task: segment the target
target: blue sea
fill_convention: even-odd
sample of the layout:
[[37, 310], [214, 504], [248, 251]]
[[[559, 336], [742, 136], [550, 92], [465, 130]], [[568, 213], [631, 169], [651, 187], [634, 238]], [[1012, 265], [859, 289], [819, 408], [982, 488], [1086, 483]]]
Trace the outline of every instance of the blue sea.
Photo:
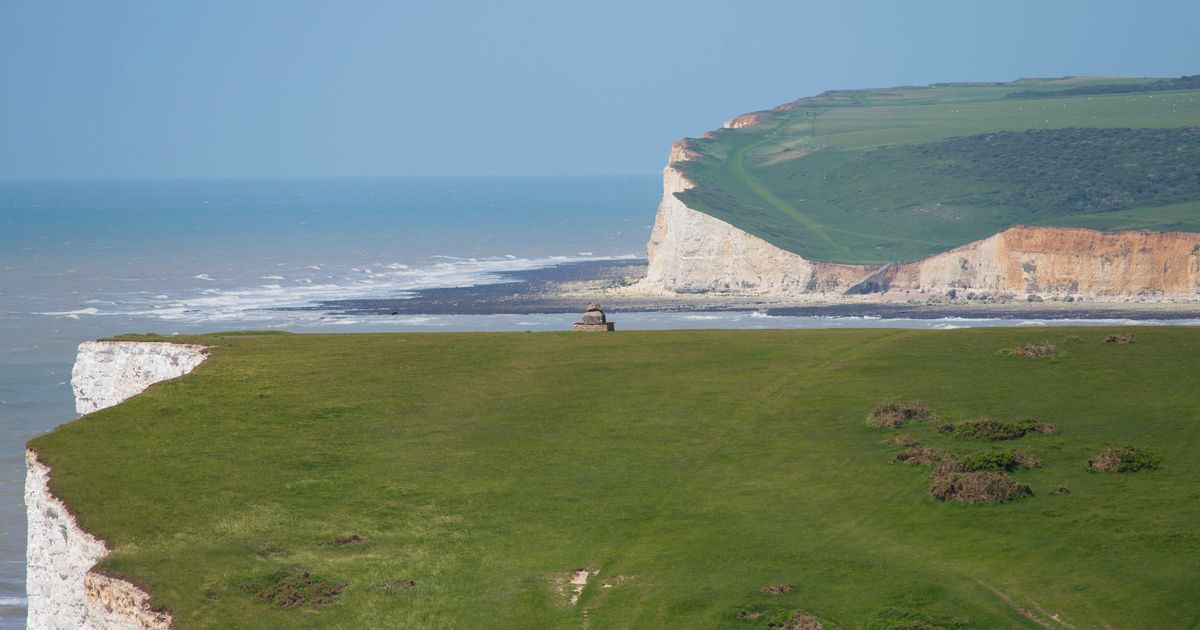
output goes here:
[[[662, 187], [658, 175], [565, 177], [213, 180], [98, 182], [0, 182], [0, 626], [22, 627], [24, 618], [23, 444], [30, 438], [75, 418], [69, 379], [76, 346], [82, 341], [127, 332], [183, 333], [246, 328], [322, 331], [562, 330], [568, 328], [576, 314], [352, 316], [303, 307], [333, 300], [406, 297], [418, 289], [469, 286], [502, 281], [506, 272], [541, 268], [574, 261], [642, 257]], [[883, 320], [867, 318], [776, 317], [753, 312], [621, 313], [622, 329], [896, 326], [943, 328], [982, 325], [1045, 325], [1038, 320]]]

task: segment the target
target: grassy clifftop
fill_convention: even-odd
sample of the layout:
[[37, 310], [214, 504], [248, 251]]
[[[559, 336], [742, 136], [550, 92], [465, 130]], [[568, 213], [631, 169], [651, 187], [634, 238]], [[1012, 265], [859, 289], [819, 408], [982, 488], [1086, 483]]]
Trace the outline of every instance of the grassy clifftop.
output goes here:
[[1187, 77], [1174, 80], [1130, 79], [1056, 79], [830, 92], [740, 118], [739, 128], [721, 129], [688, 142], [699, 157], [681, 165], [696, 187], [679, 195], [688, 205], [810, 259], [846, 263], [882, 263], [917, 259], [988, 236], [1015, 224], [1121, 229], [1200, 231], [1200, 163], [1196, 149], [1200, 123], [1200, 81]]
[[[891, 330], [626, 332], [612, 335], [526, 334], [220, 335], [171, 339], [212, 345], [211, 358], [192, 373], [38, 438], [30, 444], [53, 470], [52, 490], [72, 505], [84, 527], [106, 538], [114, 550], [102, 565], [142, 583], [174, 614], [176, 627], [580, 627], [762, 627], [803, 610], [832, 627], [882, 627], [915, 620], [947, 627], [1010, 628], [1057, 616], [1077, 627], [1188, 627], [1200, 620], [1196, 597], [1200, 403], [1192, 368], [1200, 359], [1200, 329], [1009, 329], [933, 332]], [[1040, 468], [1010, 473], [1035, 495], [1000, 504], [955, 505], [930, 496], [929, 467], [893, 463], [907, 439], [884, 440], [897, 432], [971, 462], [1008, 461], [987, 453], [1016, 446], [1043, 461]], [[982, 418], [1054, 423], [1060, 434], [1033, 433], [1002, 444], [937, 430], [937, 424]], [[1129, 474], [1088, 472], [1087, 461], [1109, 445], [1133, 445], [1162, 459], [1161, 469]], [[872, 427], [867, 414], [884, 399], [921, 399], [940, 419], [888, 430]], [[570, 580], [580, 569], [591, 572], [574, 605]], [[1105, 343], [1106, 335], [1132, 333], [1134, 343]]]

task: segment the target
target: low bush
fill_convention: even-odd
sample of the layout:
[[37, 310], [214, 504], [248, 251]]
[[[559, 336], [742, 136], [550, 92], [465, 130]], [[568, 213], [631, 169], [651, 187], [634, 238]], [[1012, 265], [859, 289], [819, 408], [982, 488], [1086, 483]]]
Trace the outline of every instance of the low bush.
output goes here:
[[781, 611], [768, 623], [768, 627], [783, 630], [823, 630], [824, 626], [820, 619], [812, 615], [810, 615], [800, 610], [794, 610], [792, 611]]
[[1028, 420], [1012, 422], [991, 418], [983, 418], [975, 421], [967, 421], [951, 424], [944, 424], [938, 427], [939, 432], [948, 433], [957, 438], [997, 440], [1006, 440], [1020, 438], [1031, 432], [1046, 434], [1055, 434], [1060, 431], [1056, 425]]
[[1029, 358], [1047, 358], [1057, 356], [1059, 353], [1057, 346], [1048, 342], [1042, 343], [1030, 343], [1021, 345], [1011, 350], [1013, 355]]
[[1128, 344], [1133, 342], [1133, 335], [1110, 335], [1106, 337], [1105, 342], [1109, 344], [1114, 344], [1121, 345]]
[[882, 428], [893, 428], [911, 421], [926, 421], [932, 419], [932, 414], [927, 405], [920, 401], [883, 401], [876, 406], [871, 415], [874, 426]]
[[760, 589], [760, 594], [771, 596], [780, 595], [792, 592], [793, 588], [787, 584], [778, 584], [780, 585], [775, 585], [764, 587]]
[[926, 465], [937, 464], [947, 455], [937, 449], [926, 447], [910, 448], [896, 455], [895, 461], [907, 464], [922, 465]]
[[930, 477], [934, 478], [949, 475], [955, 473], [978, 472], [1010, 472], [1020, 469], [1033, 469], [1041, 466], [1041, 460], [1035, 456], [1021, 450], [1008, 450], [1006, 451], [982, 451], [963, 456], [945, 453], [936, 462]]
[[1104, 472], [1136, 472], [1142, 470], [1151, 470], [1159, 467], [1161, 460], [1155, 455], [1131, 446], [1120, 448], [1109, 447], [1103, 452], [1089, 459], [1088, 468], [1093, 471]]
[[957, 472], [933, 477], [929, 492], [938, 500], [967, 503], [1002, 502], [1034, 495], [1030, 487], [1016, 482], [1007, 473], [994, 471], [985, 472]]
[[997, 471], [1013, 471], [1022, 468], [1036, 468], [1041, 466], [1041, 460], [1021, 450], [1010, 450], [1006, 451], [986, 451], [974, 453], [958, 459], [962, 472]]

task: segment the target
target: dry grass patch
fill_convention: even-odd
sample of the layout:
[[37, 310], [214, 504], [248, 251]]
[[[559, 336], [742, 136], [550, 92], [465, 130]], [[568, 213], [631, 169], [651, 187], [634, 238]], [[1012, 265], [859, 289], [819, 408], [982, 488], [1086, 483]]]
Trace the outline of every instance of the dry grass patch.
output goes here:
[[1029, 358], [1048, 358], [1056, 356], [1060, 353], [1057, 345], [1047, 342], [1041, 343], [1027, 343], [1012, 349], [1011, 353], [1017, 356]]
[[789, 593], [793, 591], [793, 586], [786, 584], [781, 584], [777, 585], [774, 585], [761, 588], [759, 592], [764, 595], [773, 596]]
[[895, 461], [907, 464], [918, 465], [932, 465], [940, 462], [948, 455], [937, 449], [929, 447], [920, 447], [918, 448], [909, 448], [896, 455]]
[[1161, 461], [1157, 456], [1132, 446], [1120, 448], [1108, 447], [1105, 451], [1090, 458], [1088, 464], [1090, 470], [1100, 472], [1135, 472], [1143, 470], [1152, 470], [1160, 467]]
[[918, 400], [906, 400], [904, 401], [882, 401], [876, 406], [871, 415], [873, 426], [881, 428], [894, 428], [912, 421], [929, 421], [935, 418], [926, 404]]
[[934, 477], [930, 487], [930, 493], [939, 500], [966, 503], [1003, 502], [1034, 495], [1031, 488], [1026, 485], [1017, 483], [1005, 472], [988, 471], [990, 472], [957, 472]]
[[919, 442], [915, 437], [905, 434], [892, 434], [885, 439], [885, 443], [889, 446], [910, 447], [918, 446]]
[[[769, 623], [767, 627], [783, 630], [824, 630], [824, 626], [820, 619], [801, 610], [796, 610], [789, 613], [783, 613]], [[783, 618], [779, 619], [781, 615]]]

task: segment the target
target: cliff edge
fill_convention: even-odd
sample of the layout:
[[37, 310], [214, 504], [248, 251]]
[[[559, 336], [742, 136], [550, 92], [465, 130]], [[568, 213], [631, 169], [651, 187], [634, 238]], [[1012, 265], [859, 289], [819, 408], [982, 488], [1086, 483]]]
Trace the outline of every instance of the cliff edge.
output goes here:
[[716, 218], [688, 207], [676, 194], [695, 186], [677, 166], [694, 156], [685, 139], [673, 144], [668, 163], [663, 172], [663, 193], [647, 248], [649, 264], [646, 276], [634, 289], [649, 293], [726, 293], [744, 295], [790, 295], [808, 293], [842, 293], [859, 283], [877, 269], [864, 266], [814, 262], [782, 249]]
[[[149, 594], [131, 582], [94, 570], [94, 565], [110, 551], [105, 542], [82, 528], [68, 506], [51, 492], [50, 484], [52, 471], [33, 450], [26, 450], [27, 475], [24, 494], [28, 521], [27, 546], [27, 568], [28, 628], [76, 629], [80, 628], [161, 630], [172, 627], [169, 613], [150, 609]], [[189, 373], [206, 358], [204, 346], [157, 342], [95, 341], [80, 344], [72, 373], [72, 382], [78, 413], [85, 414], [114, 405], [144, 390], [153, 384]]]
[[[715, 217], [687, 206], [677, 194], [695, 186], [678, 166], [695, 155], [684, 139], [673, 144], [663, 175], [663, 193], [647, 248], [649, 263], [646, 277], [633, 287], [634, 292], [650, 294], [684, 294], [705, 293], [769, 297], [906, 292], [938, 294], [956, 290], [1102, 299], [1127, 297], [1160, 298], [1200, 298], [1200, 232], [1103, 231], [1065, 227], [1013, 227], [986, 238], [917, 261], [879, 266], [852, 265], [813, 261], [783, 249]], [[736, 118], [741, 127], [754, 123]]]

